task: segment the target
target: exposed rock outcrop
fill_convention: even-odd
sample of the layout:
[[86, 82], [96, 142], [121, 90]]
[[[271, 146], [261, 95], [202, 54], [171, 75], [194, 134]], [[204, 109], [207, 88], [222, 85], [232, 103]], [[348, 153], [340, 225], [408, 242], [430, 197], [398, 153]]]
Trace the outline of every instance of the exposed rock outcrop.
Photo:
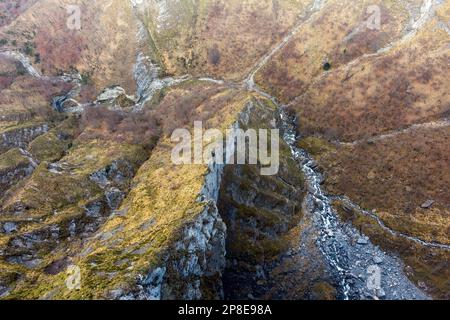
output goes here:
[[37, 163], [33, 160], [31, 155], [26, 151], [22, 149], [16, 148], [17, 149], [12, 149], [5, 153], [0, 156], [0, 199], [6, 190], [17, 183], [22, 179], [31, 175], [35, 168], [37, 167]]
[[10, 129], [1, 133], [0, 138], [0, 150], [5, 150], [16, 147], [22, 148], [26, 148], [27, 144], [40, 135], [48, 131], [49, 129], [49, 125], [45, 123], [41, 124], [31, 124], [23, 126], [20, 126], [16, 128]]

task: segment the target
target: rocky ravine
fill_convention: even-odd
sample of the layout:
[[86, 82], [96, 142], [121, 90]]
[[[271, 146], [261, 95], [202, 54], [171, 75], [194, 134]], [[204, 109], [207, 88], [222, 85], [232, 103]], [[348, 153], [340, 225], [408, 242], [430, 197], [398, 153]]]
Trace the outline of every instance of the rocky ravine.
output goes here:
[[[126, 95], [124, 90], [117, 86], [104, 89], [97, 100], [85, 105], [98, 106], [105, 99], [116, 109], [119, 96], [128, 99], [135, 112], [141, 112], [157, 92], [179, 88], [191, 82], [208, 83], [229, 89], [245, 92], [266, 106], [272, 103], [278, 111], [270, 119], [282, 130], [284, 140], [290, 151], [289, 158], [297, 163], [296, 174], [301, 173], [305, 186], [300, 182], [293, 184], [280, 175], [278, 183], [269, 184], [269, 189], [280, 184], [284, 187], [271, 195], [257, 189], [255, 199], [245, 204], [267, 209], [268, 200], [281, 195], [288, 205], [298, 202], [303, 203], [300, 215], [296, 214], [297, 204], [293, 206], [294, 213], [292, 217], [282, 210], [285, 204], [271, 207], [267, 211], [279, 218], [291, 219], [302, 231], [293, 233], [293, 239], [279, 248], [270, 263], [264, 260], [246, 266], [246, 272], [239, 274], [243, 269], [235, 267], [234, 261], [227, 261], [227, 255], [234, 255], [232, 251], [227, 252], [227, 228], [231, 231], [231, 223], [241, 223], [221, 210], [220, 198], [225, 197], [225, 201], [236, 201], [239, 196], [235, 189], [231, 193], [222, 183], [225, 168], [212, 162], [203, 178], [201, 191], [195, 201], [203, 208], [183, 224], [176, 235], [179, 239], [163, 250], [156, 263], [147, 263], [147, 270], [139, 272], [130, 288], [114, 282], [98, 295], [116, 299], [173, 299], [236, 298], [235, 288], [229, 281], [239, 277], [251, 287], [241, 298], [321, 298], [328, 297], [340, 299], [429, 299], [430, 297], [415, 286], [405, 273], [402, 261], [393, 255], [382, 250], [373, 244], [370, 239], [351, 225], [340, 220], [332, 204], [336, 197], [327, 194], [322, 188], [323, 177], [314, 159], [304, 150], [297, 146], [298, 136], [295, 120], [275, 98], [255, 84], [254, 76], [301, 30], [303, 21], [312, 18], [325, 4], [321, 1], [314, 1], [301, 21], [277, 44], [254, 65], [250, 74], [241, 82], [231, 82], [206, 76], [198, 77], [186, 76], [159, 78], [159, 71], [144, 52], [139, 52], [133, 71], [137, 85], [136, 95], [132, 97]], [[66, 95], [56, 99], [54, 105], [59, 112], [74, 111], [81, 114], [86, 106], [73, 99], [78, 93], [79, 86], [75, 79], [75, 88]], [[106, 221], [126, 217], [128, 209], [125, 192], [119, 191], [119, 199], [112, 199], [115, 205], [109, 205]], [[308, 273], [295, 273], [312, 259], [308, 255], [318, 257], [320, 273], [314, 281], [308, 282]], [[42, 77], [22, 55], [7, 53], [11, 57], [17, 59], [32, 77]], [[433, 244], [411, 236], [405, 239], [425, 247], [430, 246], [445, 250], [449, 249], [447, 245]], [[262, 110], [249, 108], [239, 112], [238, 123], [253, 116]], [[86, 243], [109, 234], [103, 230], [97, 233], [97, 225], [86, 236]], [[244, 223], [253, 227], [256, 233], [264, 233], [259, 220], [247, 217]], [[298, 296], [283, 292], [285, 284], [291, 291], [306, 283], [308, 288]], [[284, 266], [286, 259], [290, 264], [290, 271], [276, 275], [276, 271]], [[49, 167], [51, 174], [64, 174], [53, 162]], [[114, 239], [114, 246], [123, 241], [119, 227], [115, 229], [119, 236]], [[240, 244], [246, 250], [254, 249], [255, 242]], [[49, 130], [47, 128], [28, 138], [26, 143]], [[16, 232], [11, 224], [3, 224], [10, 234]], [[14, 138], [14, 144], [6, 147], [24, 146], [20, 140]], [[323, 284], [331, 293], [317, 294]], [[95, 271], [98, 260], [86, 261]], [[7, 298], [10, 289], [1, 287], [1, 294]], [[278, 280], [281, 284], [276, 293], [270, 293]], [[60, 288], [46, 293], [46, 297], [52, 298]], [[412, 36], [422, 24], [420, 19], [414, 26]], [[428, 16], [427, 6], [430, 1], [425, 1], [423, 15]], [[378, 220], [382, 227], [394, 234], [398, 234]], [[153, 219], [146, 222], [146, 229], [153, 227]], [[146, 37], [145, 31], [140, 30], [139, 41]], [[76, 237], [75, 231], [69, 225], [70, 237]], [[37, 166], [32, 163], [32, 168], [26, 168], [26, 176]], [[380, 286], [373, 276], [380, 272]], [[345, 199], [352, 208], [361, 208]], [[84, 252], [73, 257], [84, 259]], [[92, 215], [91, 207], [86, 207], [87, 214]], [[70, 108], [60, 107], [71, 101]], [[292, 275], [298, 276], [296, 280], [289, 279]], [[141, 243], [141, 251], [148, 245]], [[282, 237], [277, 233], [268, 236]], [[103, 277], [106, 272], [96, 272]], [[374, 280], [376, 284], [369, 285], [370, 280]], [[93, 250], [88, 245], [85, 251]], [[133, 265], [125, 270], [133, 270]], [[122, 260], [129, 264], [128, 258]]]
[[[332, 276], [339, 284], [337, 297], [341, 299], [428, 299], [429, 297], [420, 290], [408, 279], [403, 270], [404, 266], [399, 259], [390, 255], [371, 243], [369, 239], [351, 226], [340, 221], [331, 204], [332, 200], [321, 188], [322, 178], [313, 159], [303, 150], [296, 147], [297, 138], [294, 118], [290, 119], [284, 110], [280, 109], [281, 117], [281, 128], [284, 132], [284, 139], [291, 148], [293, 158], [297, 161], [306, 179], [308, 193], [305, 198], [304, 212], [313, 222], [309, 236], [316, 238], [316, 244], [331, 268]], [[256, 74], [278, 50], [282, 49], [301, 27], [297, 25], [285, 38], [258, 62], [253, 70], [243, 83], [243, 87], [250, 91], [253, 91], [275, 102], [277, 100], [256, 86], [253, 79]], [[165, 268], [158, 268], [149, 275], [147, 282], [153, 283], [148, 292], [156, 293], [156, 297], [161, 298], [160, 289], [163, 281]], [[369, 287], [370, 274], [371, 270], [379, 270], [381, 284]], [[195, 294], [199, 287], [199, 281], [196, 285], [190, 286], [184, 297], [201, 298], [201, 293]], [[190, 230], [188, 239], [199, 238], [192, 234], [202, 234], [203, 230], [198, 227]], [[220, 182], [217, 171], [214, 175], [216, 183], [213, 188], [217, 194]], [[223, 81], [205, 77], [200, 80], [223, 83]], [[319, 10], [322, 4], [315, 4], [312, 10]], [[213, 209], [213, 216], [217, 217], [217, 210]], [[220, 243], [224, 244], [225, 239], [220, 236]], [[198, 260], [198, 256], [193, 256], [189, 260]], [[217, 200], [217, 195], [213, 200], [214, 208]], [[187, 270], [179, 270], [188, 275]], [[195, 244], [191, 249], [195, 251]], [[298, 248], [292, 248], [295, 252]], [[253, 297], [252, 293], [247, 297]], [[225, 252], [223, 248], [219, 251]], [[208, 234], [212, 233], [207, 229]], [[223, 265], [223, 261], [219, 265]]]
[[[339, 281], [340, 287], [340, 298], [347, 299], [384, 298], [389, 300], [402, 299], [428, 299], [427, 295], [422, 292], [408, 279], [403, 270], [404, 266], [400, 260], [384, 252], [378, 247], [372, 244], [368, 238], [355, 229], [349, 224], [342, 223], [337, 216], [332, 206], [330, 196], [323, 191], [321, 185], [323, 177], [317, 170], [317, 166], [315, 162], [307, 152], [296, 147], [296, 130], [291, 119], [286, 113], [282, 114], [284, 133], [284, 138], [290, 145], [293, 156], [298, 162], [307, 180], [307, 187], [308, 193], [305, 199], [306, 214], [312, 215], [319, 248], [330, 264]], [[376, 270], [380, 272], [380, 285], [371, 287], [369, 283], [370, 270]]]

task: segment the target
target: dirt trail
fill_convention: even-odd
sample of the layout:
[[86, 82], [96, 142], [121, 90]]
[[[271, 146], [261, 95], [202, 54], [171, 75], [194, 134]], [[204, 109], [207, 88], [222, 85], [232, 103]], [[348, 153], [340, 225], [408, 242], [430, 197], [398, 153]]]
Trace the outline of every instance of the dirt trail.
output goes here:
[[392, 138], [405, 133], [409, 133], [413, 132], [417, 130], [426, 129], [436, 129], [448, 127], [450, 126], [450, 119], [446, 118], [447, 119], [438, 120], [425, 123], [414, 124], [404, 129], [402, 129], [383, 134], [366, 139], [357, 140], [352, 142], [339, 142], [340, 145], [345, 146], [356, 146], [361, 144], [381, 141]]

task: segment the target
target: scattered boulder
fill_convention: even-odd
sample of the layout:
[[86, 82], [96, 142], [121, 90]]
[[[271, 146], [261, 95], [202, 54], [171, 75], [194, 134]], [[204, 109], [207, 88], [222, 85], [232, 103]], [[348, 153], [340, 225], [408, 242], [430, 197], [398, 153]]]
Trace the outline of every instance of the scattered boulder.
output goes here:
[[47, 274], [52, 275], [56, 275], [64, 271], [70, 263], [70, 259], [66, 258], [59, 259], [55, 261], [54, 261], [45, 267], [44, 272]]
[[121, 108], [125, 108], [133, 106], [135, 102], [134, 98], [132, 96], [128, 96], [123, 88], [119, 86], [114, 86], [112, 87], [106, 88], [97, 98], [97, 103], [115, 103], [121, 107]]
[[434, 205], [435, 201], [433, 200], [428, 200], [422, 204], [421, 207], [421, 208], [425, 209], [429, 209]]
[[386, 295], [385, 291], [383, 289], [379, 289], [378, 291], [377, 289], [377, 297], [380, 298], [384, 298]]
[[125, 194], [120, 190], [116, 188], [111, 188], [105, 192], [105, 194], [107, 201], [109, 207], [113, 210], [114, 210], [118, 209], [121, 203], [124, 198]]
[[10, 234], [17, 231], [17, 224], [12, 222], [7, 222], [3, 225], [3, 229], [6, 234]]
[[373, 260], [375, 264], [379, 264], [383, 263], [383, 259], [382, 258], [377, 256], [378, 257], [374, 257]]
[[368, 245], [369, 243], [369, 241], [367, 237], [360, 237], [357, 242], [357, 244], [362, 245]]
[[93, 218], [97, 218], [101, 216], [103, 207], [102, 203], [99, 201], [94, 201], [94, 202], [87, 204], [85, 208], [85, 212], [87, 216]]

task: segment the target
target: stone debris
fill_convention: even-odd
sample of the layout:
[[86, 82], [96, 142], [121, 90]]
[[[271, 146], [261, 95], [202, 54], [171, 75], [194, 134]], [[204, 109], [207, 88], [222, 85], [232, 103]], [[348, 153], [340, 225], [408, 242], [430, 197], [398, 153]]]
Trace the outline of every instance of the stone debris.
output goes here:
[[434, 205], [435, 201], [433, 200], [428, 200], [422, 204], [421, 207], [421, 208], [425, 209], [429, 209]]

